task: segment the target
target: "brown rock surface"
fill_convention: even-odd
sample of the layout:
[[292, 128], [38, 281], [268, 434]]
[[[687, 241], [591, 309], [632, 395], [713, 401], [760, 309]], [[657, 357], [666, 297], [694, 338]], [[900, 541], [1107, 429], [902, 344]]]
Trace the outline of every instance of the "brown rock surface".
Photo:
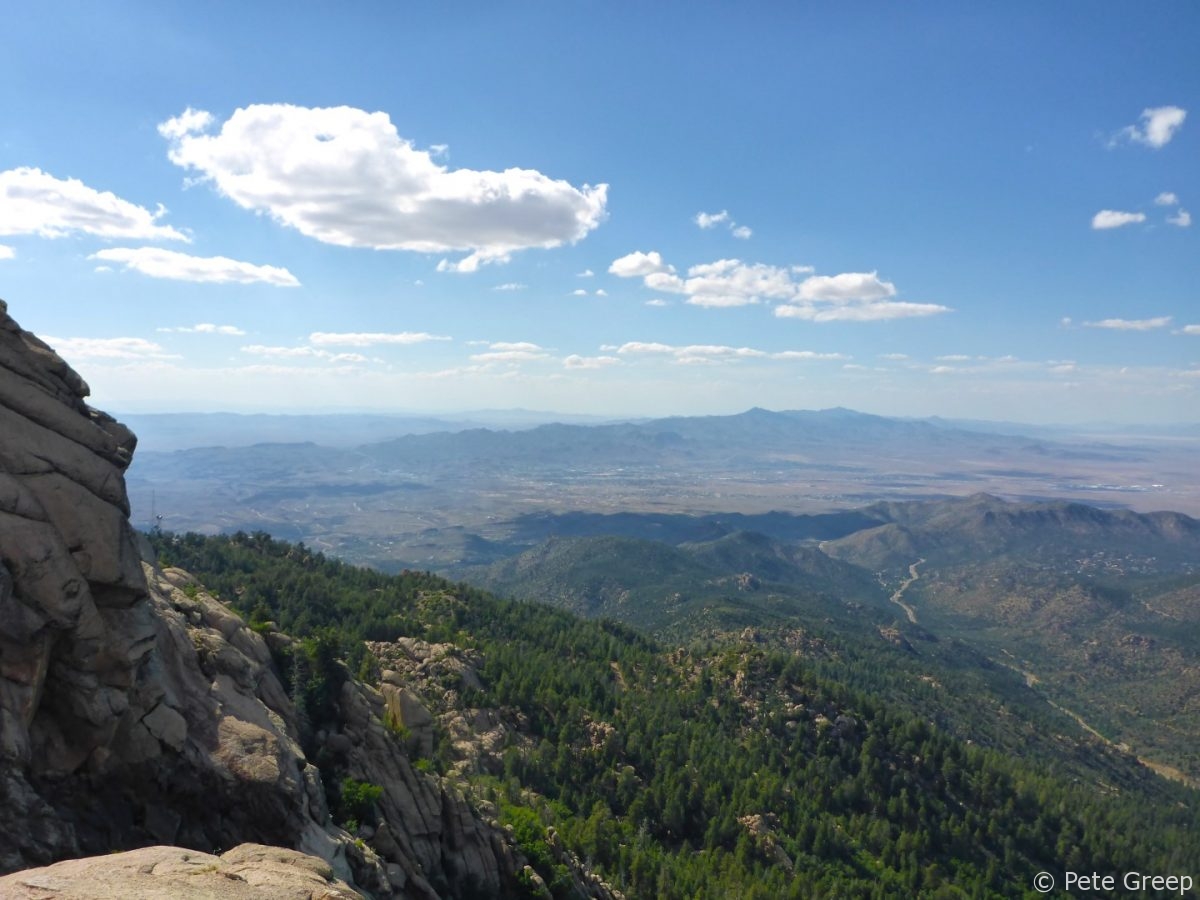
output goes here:
[[134, 900], [170, 897], [180, 900], [360, 900], [364, 897], [335, 875], [327, 862], [290, 849], [245, 843], [219, 856], [172, 846], [154, 846], [106, 856], [82, 858], [0, 877], [0, 896], [12, 900]]

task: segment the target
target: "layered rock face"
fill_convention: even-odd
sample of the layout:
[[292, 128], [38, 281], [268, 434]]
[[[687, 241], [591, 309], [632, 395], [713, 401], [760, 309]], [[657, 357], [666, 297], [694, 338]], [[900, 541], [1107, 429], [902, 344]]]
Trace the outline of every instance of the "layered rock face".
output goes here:
[[[329, 871], [370, 897], [428, 897], [506, 893], [526, 864], [505, 832], [479, 819], [463, 796], [436, 776], [414, 769], [401, 742], [384, 726], [388, 697], [351, 681], [343, 690], [339, 731], [325, 736], [326, 748], [352, 776], [384, 786], [378, 826], [361, 841], [332, 824], [320, 775], [301, 750], [296, 713], [271, 664], [265, 640], [180, 570], [155, 568], [130, 526], [123, 474], [131, 460], [136, 438], [117, 421], [86, 406], [87, 386], [47, 345], [15, 325], [0, 300], [0, 821], [0, 873], [125, 848], [171, 844], [213, 853], [248, 842], [294, 848], [327, 860]], [[190, 860], [165, 852], [151, 861], [155, 872], [200, 872]], [[25, 879], [81, 877], [79, 865], [20, 873]], [[224, 878], [230, 890], [202, 896], [235, 896], [241, 869]]]
[[323, 835], [328, 816], [317, 770], [307, 762], [297, 743], [291, 704], [270, 667], [270, 655], [263, 641], [218, 603], [185, 590], [184, 574], [164, 575], [143, 562], [129, 519], [123, 474], [137, 441], [125, 427], [84, 404], [89, 388], [48, 346], [14, 324], [0, 301], [0, 806], [8, 826], [0, 831], [0, 871], [65, 857], [155, 842], [214, 849], [249, 841], [330, 847], [336, 841]]

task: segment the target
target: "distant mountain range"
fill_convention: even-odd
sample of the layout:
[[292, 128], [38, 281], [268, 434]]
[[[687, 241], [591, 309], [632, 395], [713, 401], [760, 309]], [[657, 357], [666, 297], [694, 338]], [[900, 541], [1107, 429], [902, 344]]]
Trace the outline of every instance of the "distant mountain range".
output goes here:
[[[1195, 442], [1180, 439], [1156, 443], [1080, 442], [978, 432], [935, 422], [888, 418], [841, 409], [775, 412], [756, 408], [737, 415], [675, 418], [591, 425], [551, 423], [515, 431], [405, 419], [409, 434], [352, 444], [350, 440], [401, 426], [387, 417], [289, 419], [216, 417], [214, 434], [232, 420], [243, 439], [249, 426], [262, 425], [261, 437], [272, 438], [311, 424], [304, 441], [272, 441], [160, 451], [141, 449], [127, 477], [135, 523], [209, 532], [261, 529], [336, 552], [348, 559], [391, 567], [410, 565], [444, 570], [493, 562], [540, 541], [549, 515], [557, 527], [586, 527], [588, 517], [634, 513], [668, 517], [641, 521], [649, 532], [684, 527], [698, 541], [715, 521], [731, 524], [706, 533], [709, 539], [735, 529], [775, 531], [753, 522], [736, 523], [731, 515], [844, 515], [874, 502], [964, 497], [984, 491], [1009, 499], [1072, 499], [1094, 506], [1171, 509], [1200, 515], [1200, 481]], [[835, 539], [849, 533], [834, 521], [790, 520], [791, 536]]]

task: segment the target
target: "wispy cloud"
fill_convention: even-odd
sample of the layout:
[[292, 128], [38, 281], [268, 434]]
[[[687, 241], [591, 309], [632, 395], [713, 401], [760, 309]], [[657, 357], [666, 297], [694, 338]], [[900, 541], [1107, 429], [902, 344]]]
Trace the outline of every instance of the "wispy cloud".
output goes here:
[[1189, 335], [1193, 335], [1200, 336], [1200, 324], [1190, 324], [1181, 327], [1178, 331], [1178, 333]]
[[42, 339], [67, 360], [161, 360], [178, 358], [156, 343], [137, 337], [93, 338], [63, 338], [46, 336]]
[[224, 257], [198, 257], [174, 251], [150, 247], [134, 248], [114, 248], [102, 250], [89, 256], [90, 260], [120, 263], [127, 269], [155, 278], [202, 283], [263, 283], [281, 287], [297, 287], [301, 284], [287, 269], [268, 265], [257, 265]]
[[700, 229], [709, 230], [720, 224], [726, 225], [731, 234], [735, 237], [743, 240], [748, 239], [753, 235], [753, 230], [747, 226], [739, 224], [733, 220], [727, 210], [722, 210], [718, 213], [699, 212], [693, 217], [693, 221]]
[[1098, 212], [1092, 218], [1091, 227], [1096, 230], [1104, 230], [1117, 228], [1132, 224], [1145, 222], [1147, 216], [1143, 213], [1112, 210], [1105, 209]]
[[1186, 110], [1176, 106], [1162, 106], [1143, 110], [1138, 124], [1130, 125], [1119, 130], [1110, 140], [1109, 145], [1113, 146], [1125, 142], [1139, 143], [1157, 150], [1168, 144], [1182, 126], [1187, 116]]
[[845, 360], [851, 358], [841, 353], [804, 350], [767, 351], [749, 347], [736, 347], [725, 345], [672, 345], [656, 342], [635, 342], [625, 343], [615, 348], [615, 352], [622, 356], [644, 355], [674, 357], [677, 362], [686, 363], [701, 361], [760, 359], [765, 360], [799, 361]]
[[1154, 203], [1160, 206], [1171, 206], [1178, 205], [1179, 201], [1177, 195], [1172, 192], [1163, 192], [1156, 196]]
[[1169, 216], [1166, 220], [1168, 223], [1182, 228], [1189, 227], [1192, 223], [1192, 219], [1190, 213], [1186, 210], [1180, 208], [1174, 216]]
[[1133, 320], [1118, 318], [1110, 318], [1097, 321], [1084, 323], [1087, 327], [1127, 331], [1144, 331], [1158, 329], [1168, 326], [1172, 320], [1171, 315], [1146, 319]]
[[277, 221], [321, 242], [342, 246], [402, 250], [426, 253], [470, 251], [464, 259], [440, 262], [440, 271], [473, 272], [483, 264], [507, 261], [514, 251], [535, 247], [550, 248], [582, 239], [606, 217], [607, 185], [577, 187], [530, 169], [511, 168], [501, 171], [451, 169], [434, 159], [445, 154], [419, 149], [401, 136], [387, 114], [348, 107], [309, 108], [284, 104], [260, 104], [238, 109], [214, 134], [215, 120], [206, 112], [190, 109], [158, 126], [169, 143], [170, 161], [206, 180], [241, 208], [267, 213]]
[[161, 333], [186, 333], [209, 334], [232, 336], [245, 336], [246, 332], [240, 328], [230, 325], [218, 325], [211, 323], [201, 323], [191, 326], [167, 327], [160, 327], [155, 330]]
[[106, 191], [99, 191], [74, 178], [59, 179], [37, 168], [22, 167], [0, 172], [0, 235], [30, 234], [46, 238], [60, 238], [73, 234], [83, 234], [112, 239], [171, 240], [187, 242], [189, 237], [170, 226], [157, 224], [166, 211], [160, 204], [154, 212]]
[[518, 291], [526, 289], [527, 285], [523, 283], [510, 282], [497, 285], [493, 287], [493, 290], [498, 291], [507, 292]]
[[550, 355], [546, 349], [535, 343], [523, 341], [519, 342], [507, 342], [501, 341], [488, 343], [488, 351], [471, 355], [470, 359], [477, 363], [515, 363], [548, 359]]
[[572, 354], [563, 359], [564, 368], [575, 369], [599, 369], [621, 364], [621, 360], [617, 357], [601, 355], [603, 356], [586, 357], [576, 354]]
[[309, 346], [292, 347], [259, 345], [249, 345], [241, 348], [241, 351], [249, 354], [272, 358], [293, 359], [312, 359], [325, 361], [333, 363], [363, 363], [369, 361], [367, 357], [358, 353], [335, 353], [322, 349]]
[[322, 346], [335, 345], [364, 347], [378, 345], [410, 345], [433, 341], [451, 341], [452, 337], [422, 332], [405, 332], [392, 333], [370, 332], [352, 332], [346, 333], [314, 332], [309, 335], [309, 342], [314, 345]]

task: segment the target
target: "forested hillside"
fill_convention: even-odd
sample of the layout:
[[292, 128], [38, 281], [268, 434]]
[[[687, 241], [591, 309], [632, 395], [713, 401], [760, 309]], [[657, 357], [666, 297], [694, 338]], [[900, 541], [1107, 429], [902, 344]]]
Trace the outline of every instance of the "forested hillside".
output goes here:
[[[302, 547], [242, 533], [224, 537], [152, 535], [163, 563], [187, 568], [264, 632], [289, 632], [298, 642], [279, 642], [276, 663], [307, 718], [306, 740], [319, 761], [324, 725], [344, 715], [330, 686], [349, 676], [400, 680], [432, 715], [432, 741], [411, 741], [418, 765], [460, 781], [483, 812], [507, 824], [556, 896], [572, 896], [571, 875], [559, 861], [564, 846], [630, 897], [1025, 896], [1038, 871], [1171, 872], [1200, 857], [1196, 792], [1132, 774], [1120, 785], [1066, 775], [1069, 761], [1029, 763], [945, 731], [925, 712], [930, 698], [907, 704], [833, 680], [823, 660], [839, 649], [800, 639], [791, 648], [747, 639], [670, 649], [609, 621], [588, 621], [541, 605], [508, 601], [422, 573], [382, 574], [333, 561]], [[400, 678], [392, 669], [419, 644], [425, 655]], [[370, 820], [369, 796], [336, 808]], [[326, 784], [338, 784], [336, 764], [327, 761]], [[394, 722], [398, 731], [419, 727], [415, 720]]]

